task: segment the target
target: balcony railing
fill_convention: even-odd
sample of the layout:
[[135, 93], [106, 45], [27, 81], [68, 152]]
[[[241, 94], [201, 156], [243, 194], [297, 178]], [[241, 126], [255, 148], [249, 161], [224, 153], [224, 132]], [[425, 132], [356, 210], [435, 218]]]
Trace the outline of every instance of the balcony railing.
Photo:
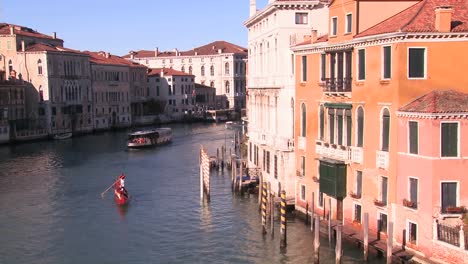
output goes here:
[[389, 156], [388, 152], [384, 151], [377, 151], [376, 158], [376, 164], [377, 168], [381, 168], [387, 170], [388, 170], [389, 162]]
[[350, 162], [351, 160], [351, 148], [349, 147], [340, 145], [332, 144], [327, 143], [320, 140], [316, 140], [316, 154], [328, 158], [339, 160], [346, 162]]
[[298, 137], [298, 147], [300, 150], [304, 150], [305, 152], [306, 148], [306, 137]]
[[434, 239], [441, 241], [466, 250], [468, 249], [466, 238], [465, 229], [466, 228], [463, 224], [459, 225], [455, 225], [447, 223], [442, 220], [438, 219], [434, 219], [433, 227], [434, 229]]
[[347, 92], [351, 92], [352, 90], [352, 78], [324, 78], [326, 79], [322, 79], [324, 92], [339, 93]]

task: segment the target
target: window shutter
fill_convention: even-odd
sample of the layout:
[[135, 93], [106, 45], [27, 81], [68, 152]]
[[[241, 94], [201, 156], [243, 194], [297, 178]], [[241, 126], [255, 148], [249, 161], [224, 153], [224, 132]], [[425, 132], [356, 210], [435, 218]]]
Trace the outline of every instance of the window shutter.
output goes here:
[[410, 178], [410, 201], [417, 203], [418, 202], [417, 198], [418, 180], [413, 178]]
[[423, 48], [410, 48], [409, 51], [409, 77], [412, 78], [423, 78], [424, 76], [425, 68], [424, 70], [425, 64], [424, 66], [425, 56], [425, 49]]
[[343, 145], [343, 110], [338, 110], [337, 113], [337, 119], [338, 141], [338, 145]]
[[387, 46], [383, 48], [384, 62], [384, 71], [383, 76], [386, 80], [387, 79], [391, 78], [391, 47], [389, 46]]
[[363, 108], [359, 108], [358, 113], [358, 133], [357, 146], [359, 147], [363, 147], [363, 133], [364, 123], [363, 125], [364, 119], [364, 113], [362, 109]]
[[357, 184], [356, 193], [357, 195], [361, 196], [362, 192], [362, 171], [357, 171], [356, 184]]
[[326, 54], [321, 54], [321, 80], [325, 80], [326, 78]]
[[359, 72], [358, 79], [360, 80], [364, 80], [365, 78], [365, 50], [362, 49], [358, 51], [358, 58]]
[[350, 110], [346, 110], [346, 114], [345, 112], [346, 118], [346, 125], [347, 133], [346, 131], [347, 137], [347, 146], [351, 146], [352, 138], [352, 125], [351, 112]]
[[320, 139], [323, 140], [324, 138], [324, 110], [323, 106], [321, 106], [320, 109]]
[[335, 120], [334, 109], [329, 109], [329, 133], [330, 137], [329, 140], [331, 144], [334, 144], [335, 142]]
[[418, 154], [418, 123], [413, 121], [410, 121], [409, 124], [409, 145], [410, 149], [409, 152], [413, 154]]
[[454, 157], [458, 156], [458, 123], [442, 123], [441, 136], [441, 151], [442, 157]]
[[387, 194], [388, 178], [386, 177], [382, 177], [382, 187], [381, 185], [382, 191], [382, 201], [386, 206], [387, 202]]
[[389, 149], [389, 136], [390, 122], [390, 118], [389, 114], [387, 110], [385, 110], [383, 115], [382, 124], [382, 151], [388, 151]]

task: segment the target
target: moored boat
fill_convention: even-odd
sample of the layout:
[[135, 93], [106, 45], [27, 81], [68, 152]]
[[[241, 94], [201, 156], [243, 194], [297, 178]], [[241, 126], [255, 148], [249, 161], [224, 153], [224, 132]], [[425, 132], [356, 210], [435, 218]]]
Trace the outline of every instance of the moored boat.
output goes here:
[[55, 134], [53, 137], [53, 139], [58, 140], [68, 139], [72, 137], [72, 133], [70, 132], [66, 133]]
[[127, 146], [130, 148], [138, 148], [147, 147], [169, 143], [172, 139], [172, 128], [158, 128], [155, 129], [139, 131], [129, 134]]

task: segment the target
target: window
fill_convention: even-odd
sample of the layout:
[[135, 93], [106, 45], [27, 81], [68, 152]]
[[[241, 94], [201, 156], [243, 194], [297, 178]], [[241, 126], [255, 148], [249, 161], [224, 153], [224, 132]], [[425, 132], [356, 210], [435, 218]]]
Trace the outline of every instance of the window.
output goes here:
[[383, 79], [390, 79], [391, 77], [391, 46], [384, 46], [383, 49], [383, 66], [382, 64], [383, 70]]
[[267, 173], [270, 173], [270, 153], [268, 150], [266, 153], [266, 169]]
[[7, 41], [7, 49], [10, 50], [11, 50], [11, 41]]
[[304, 201], [305, 201], [306, 193], [305, 185], [301, 185], [301, 200]]
[[320, 118], [319, 122], [320, 122], [319, 126], [320, 132], [319, 130], [320, 140], [324, 140], [324, 117], [325, 119], [324, 112], [324, 108], [322, 104], [320, 107]]
[[382, 135], [381, 146], [381, 150], [384, 151], [388, 151], [389, 149], [389, 142], [390, 122], [390, 114], [387, 108], [386, 107], [383, 111], [382, 116], [382, 127], [381, 125], [382, 132], [381, 137]]
[[230, 73], [229, 63], [227, 61], [225, 64], [225, 75], [229, 75]]
[[364, 119], [364, 112], [362, 107], [359, 107], [357, 111], [357, 147], [363, 147], [363, 137]]
[[301, 168], [300, 172], [300, 176], [303, 177], [305, 176], [305, 171], [306, 161], [305, 156], [301, 156], [300, 163], [300, 168]]
[[418, 179], [414, 178], [409, 178], [409, 199], [412, 203], [413, 201], [413, 208], [417, 208], [418, 198]]
[[338, 136], [337, 143], [339, 145], [343, 145], [343, 119], [343, 111], [344, 110], [341, 109], [337, 110], [337, 138]]
[[182, 73], [183, 72], [185, 72], [185, 67], [183, 65], [181, 68]]
[[189, 74], [192, 74], [192, 66], [189, 66]]
[[205, 76], [205, 67], [203, 66], [201, 66], [201, 76]]
[[278, 177], [278, 172], [277, 163], [278, 159], [276, 154], [274, 157], [274, 176], [276, 180]]
[[38, 75], [42, 75], [43, 74], [42, 69], [42, 61], [39, 59], [37, 63], [38, 73]]
[[379, 215], [380, 227], [378, 224], [379, 232], [382, 232], [387, 233], [388, 220], [387, 219], [387, 214], [381, 213], [379, 213]]
[[348, 14], [346, 14], [346, 18], [345, 33], [351, 33], [352, 31], [352, 14], [350, 13]]
[[424, 48], [409, 48], [408, 51], [408, 77], [411, 78], [425, 78], [426, 76], [426, 49]]
[[306, 107], [304, 103], [302, 103], [301, 106], [301, 137], [306, 137]]
[[356, 195], [360, 198], [362, 194], [362, 171], [356, 171]]
[[210, 69], [210, 75], [213, 76], [214, 76], [214, 66], [211, 66]]
[[447, 208], [452, 207], [457, 207], [458, 205], [458, 183], [456, 182], [442, 182], [441, 185], [441, 212], [443, 213], [447, 213]]
[[332, 144], [336, 143], [335, 142], [335, 114], [334, 109], [330, 109], [328, 110], [329, 120], [329, 142]]
[[352, 132], [352, 124], [351, 109], [350, 111], [349, 109], [345, 111], [346, 121], [346, 144], [347, 146], [351, 146]]
[[417, 244], [417, 224], [412, 222], [408, 221], [408, 242], [409, 242], [413, 244]]
[[230, 85], [229, 81], [226, 81], [225, 84], [226, 94], [229, 94], [230, 92]]
[[365, 58], [365, 51], [364, 49], [360, 49], [359, 51], [358, 49], [358, 80], [365, 80], [366, 74], [365, 69], [366, 71]]
[[323, 208], [324, 204], [324, 200], [323, 193], [319, 191], [318, 200], [318, 207]]
[[212, 80], [210, 83], [210, 87], [214, 87], [214, 82]]
[[321, 76], [320, 74], [321, 81], [324, 81], [326, 78], [326, 54], [321, 54]]
[[418, 122], [414, 121], [409, 121], [409, 153], [414, 154], [418, 154]]
[[354, 222], [361, 223], [362, 208], [361, 205], [357, 204], [354, 204]]
[[332, 17], [331, 26], [331, 34], [332, 36], [336, 36], [337, 34], [337, 20], [338, 18], [336, 17]]
[[306, 82], [307, 80], [307, 56], [302, 56], [302, 62], [301, 66], [302, 70], [301, 75], [301, 80], [302, 82]]
[[252, 144], [253, 143], [249, 142], [249, 156], [251, 163], [252, 161]]
[[388, 182], [388, 178], [383, 176], [381, 176], [381, 189], [380, 191], [381, 195], [380, 200], [383, 204], [385, 207], [387, 204], [387, 200], [388, 188], [387, 190]]
[[295, 24], [307, 24], [308, 22], [308, 13], [296, 13], [295, 16]]
[[441, 123], [441, 156], [444, 157], [457, 157], [458, 155], [458, 123]]

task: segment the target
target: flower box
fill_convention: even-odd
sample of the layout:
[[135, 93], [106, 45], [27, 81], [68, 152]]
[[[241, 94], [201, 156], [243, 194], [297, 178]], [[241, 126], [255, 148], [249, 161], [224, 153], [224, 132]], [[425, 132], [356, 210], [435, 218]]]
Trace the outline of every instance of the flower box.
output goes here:
[[405, 207], [412, 208], [416, 208], [416, 203], [414, 201], [406, 200], [408, 199], [403, 199], [403, 204]]
[[342, 150], [346, 150], [348, 148], [346, 146], [340, 145], [340, 149]]
[[312, 178], [314, 182], [319, 182], [319, 178], [318, 178], [315, 176]]
[[322, 145], [322, 142], [318, 141], [317, 140], [316, 145]]
[[331, 144], [332, 148], [336, 149], [337, 147], [337, 145], [335, 144]]
[[325, 148], [326, 147], [329, 147], [331, 145], [328, 143], [324, 143]]
[[374, 200], [374, 204], [379, 207], [382, 207], [387, 206], [385, 205], [387, 204], [382, 201], [375, 199]]
[[446, 208], [446, 212], [452, 214], [460, 214], [465, 212], [465, 208], [464, 206], [460, 206], [458, 207], [448, 207]]
[[353, 193], [355, 192], [350, 192], [349, 194], [352, 198], [357, 199], [361, 199], [361, 194]]
[[299, 176], [303, 176], [301, 172], [298, 170], [296, 170], [296, 175]]

